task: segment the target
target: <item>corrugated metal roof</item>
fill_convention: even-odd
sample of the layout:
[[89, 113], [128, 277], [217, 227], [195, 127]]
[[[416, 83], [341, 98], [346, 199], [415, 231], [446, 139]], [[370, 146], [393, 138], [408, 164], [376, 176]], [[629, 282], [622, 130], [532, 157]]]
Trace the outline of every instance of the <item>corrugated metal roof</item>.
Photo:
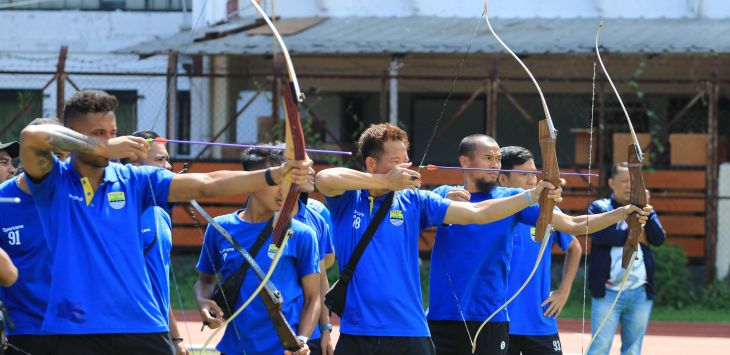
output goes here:
[[[463, 53], [480, 18], [402, 17], [393, 18], [373, 17], [351, 17], [347, 18], [330, 18], [300, 33], [283, 37], [291, 53], [304, 54], [364, 54], [387, 53]], [[700, 53], [707, 52], [730, 53], [730, 22], [723, 20], [695, 19], [611, 19], [606, 21], [600, 43], [608, 53]], [[557, 54], [590, 53], [593, 47], [595, 32], [600, 19], [590, 18], [568, 19], [493, 19], [492, 24], [497, 32], [515, 52], [527, 54]], [[186, 54], [222, 54], [255, 55], [270, 54], [272, 49], [272, 36], [250, 34], [245, 31], [220, 38], [192, 43], [189, 30], [168, 38], [139, 44], [119, 51], [124, 53], [145, 54], [165, 53], [171, 48]], [[486, 23], [482, 21], [477, 36], [472, 45], [472, 51], [479, 54], [504, 51], [489, 33]], [[194, 38], [200, 37], [203, 33], [250, 23], [254, 20], [249, 18], [235, 23], [205, 29], [195, 34]]]

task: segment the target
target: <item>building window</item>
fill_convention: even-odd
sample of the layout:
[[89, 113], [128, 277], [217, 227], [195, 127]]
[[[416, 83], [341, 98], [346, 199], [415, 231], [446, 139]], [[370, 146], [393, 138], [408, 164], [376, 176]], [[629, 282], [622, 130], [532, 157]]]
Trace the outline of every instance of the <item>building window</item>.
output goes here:
[[117, 136], [129, 135], [137, 130], [137, 104], [139, 97], [136, 90], [120, 91], [122, 90], [104, 90], [108, 93], [115, 96], [118, 100], [119, 104], [117, 108], [114, 112], [116, 117], [117, 129]]
[[43, 99], [41, 90], [9, 89], [2, 89], [0, 92], [0, 117], [2, 117], [2, 122], [0, 128], [0, 142], [18, 141], [20, 132], [30, 121], [37, 117], [43, 117], [42, 102]]
[[[177, 135], [176, 139], [187, 140], [191, 140], [191, 100], [190, 91], [178, 91], [177, 102], [177, 124], [176, 129]], [[176, 146], [176, 154], [185, 155], [189, 155], [191, 151], [190, 149], [190, 145], [186, 144], [180, 144]]]

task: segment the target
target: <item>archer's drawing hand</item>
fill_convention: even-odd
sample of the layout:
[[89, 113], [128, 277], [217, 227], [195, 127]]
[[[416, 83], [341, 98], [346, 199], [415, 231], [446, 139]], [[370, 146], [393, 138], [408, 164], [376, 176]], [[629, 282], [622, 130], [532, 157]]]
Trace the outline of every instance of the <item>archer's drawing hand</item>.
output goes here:
[[413, 164], [409, 162], [410, 163], [402, 163], [395, 166], [386, 174], [386, 177], [390, 190], [395, 191], [403, 190], [405, 189], [420, 188], [421, 184], [421, 177], [419, 172], [408, 168]]
[[116, 159], [129, 158], [134, 160], [145, 159], [150, 149], [150, 145], [144, 138], [133, 136], [122, 136], [109, 139], [98, 139], [90, 137], [96, 139], [102, 151], [102, 155], [111, 159]]

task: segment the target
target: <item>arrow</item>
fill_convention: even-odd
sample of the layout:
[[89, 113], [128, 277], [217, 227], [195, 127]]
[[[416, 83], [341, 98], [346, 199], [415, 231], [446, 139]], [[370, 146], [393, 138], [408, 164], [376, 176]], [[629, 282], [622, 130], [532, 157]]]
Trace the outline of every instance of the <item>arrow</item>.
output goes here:
[[[514, 172], [521, 173], [542, 174], [542, 171], [530, 170], [501, 169], [478, 168], [462, 167], [439, 166], [430, 164], [423, 166], [419, 166], [419, 169], [425, 169], [429, 171], [436, 170], [475, 170], [479, 171], [502, 172]], [[561, 175], [576, 176], [592, 176], [596, 177], [600, 175], [592, 173], [563, 172], [560, 172]]]
[[[200, 141], [184, 140], [169, 139], [161, 137], [153, 139], [147, 139], [148, 142], [163, 143], [175, 143], [182, 144], [203, 145], [216, 146], [240, 148], [270, 149], [271, 150], [284, 150], [287, 148], [283, 146], [257, 145], [224, 143]], [[330, 150], [306, 149], [307, 152], [311, 153], [315, 153], [351, 156], [352, 152]]]

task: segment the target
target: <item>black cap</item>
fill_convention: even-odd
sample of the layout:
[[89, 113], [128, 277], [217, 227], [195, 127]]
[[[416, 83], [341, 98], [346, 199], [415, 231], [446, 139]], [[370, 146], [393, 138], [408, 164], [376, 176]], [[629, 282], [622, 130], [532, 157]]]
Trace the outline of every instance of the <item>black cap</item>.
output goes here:
[[5, 150], [12, 157], [10, 158], [14, 158], [18, 157], [19, 153], [19, 143], [16, 141], [12, 141], [14, 142], [2, 143], [0, 141], [0, 151]]

